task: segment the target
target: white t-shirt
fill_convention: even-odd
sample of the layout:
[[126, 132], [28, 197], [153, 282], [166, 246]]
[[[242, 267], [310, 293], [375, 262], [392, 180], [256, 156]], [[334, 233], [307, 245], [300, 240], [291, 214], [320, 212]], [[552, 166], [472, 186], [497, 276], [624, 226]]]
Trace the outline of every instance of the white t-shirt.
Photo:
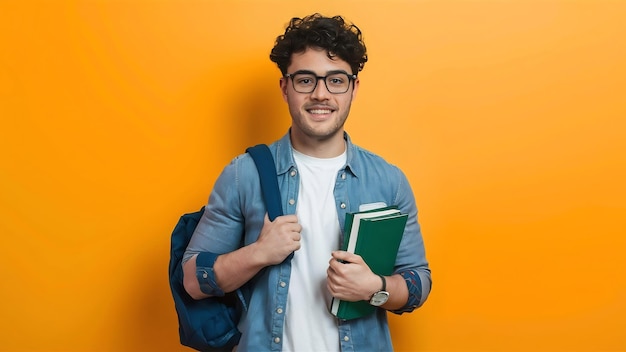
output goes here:
[[294, 156], [300, 175], [300, 182], [296, 214], [302, 227], [301, 236], [301, 247], [293, 256], [283, 338], [283, 351], [301, 352], [306, 351], [322, 352], [339, 350], [337, 319], [327, 310], [332, 298], [326, 287], [327, 270], [332, 251], [337, 250], [340, 244], [340, 227], [337, 215], [334, 194], [335, 181], [339, 170], [346, 164], [346, 153], [334, 158], [321, 159], [308, 156], [294, 150]]

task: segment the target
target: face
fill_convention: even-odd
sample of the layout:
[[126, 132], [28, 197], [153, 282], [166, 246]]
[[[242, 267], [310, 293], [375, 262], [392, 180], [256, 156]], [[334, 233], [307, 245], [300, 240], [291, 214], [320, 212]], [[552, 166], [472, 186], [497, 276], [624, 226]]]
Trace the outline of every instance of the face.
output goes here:
[[[309, 93], [300, 93], [295, 91], [292, 83], [292, 79], [283, 77], [280, 82], [283, 98], [287, 102], [292, 119], [291, 134], [294, 147], [299, 142], [309, 144], [324, 142], [334, 142], [343, 144], [343, 132], [344, 124], [348, 116], [352, 101], [355, 97], [359, 83], [358, 79], [351, 84], [347, 92], [340, 94], [333, 94], [329, 92], [323, 80], [319, 80], [313, 92]], [[309, 71], [318, 76], [325, 76], [331, 72], [343, 71], [351, 75], [353, 73], [348, 63], [338, 58], [330, 59], [325, 50], [317, 48], [308, 48], [305, 52], [292, 54], [291, 62], [286, 73], [293, 73], [299, 71]]]

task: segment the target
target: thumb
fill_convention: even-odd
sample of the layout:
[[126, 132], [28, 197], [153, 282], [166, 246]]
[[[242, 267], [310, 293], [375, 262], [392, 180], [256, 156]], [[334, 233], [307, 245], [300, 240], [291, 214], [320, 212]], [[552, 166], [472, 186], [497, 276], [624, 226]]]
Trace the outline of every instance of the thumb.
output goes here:
[[266, 211], [264, 218], [264, 225], [271, 224], [272, 222], [269, 218], [269, 216], [267, 212]]
[[352, 253], [345, 251], [341, 251], [337, 250], [339, 251], [333, 251], [332, 253], [332, 257], [337, 260], [345, 262], [349, 262], [352, 263], [358, 261], [359, 256], [356, 255]]

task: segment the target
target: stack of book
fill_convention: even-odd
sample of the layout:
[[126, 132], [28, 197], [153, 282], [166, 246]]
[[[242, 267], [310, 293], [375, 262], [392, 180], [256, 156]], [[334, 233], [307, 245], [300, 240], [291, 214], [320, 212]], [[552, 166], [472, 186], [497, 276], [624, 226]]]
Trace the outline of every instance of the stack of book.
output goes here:
[[[367, 211], [347, 214], [344, 227], [345, 238], [343, 250], [360, 255], [374, 273], [379, 275], [388, 276], [392, 274], [398, 250], [409, 215], [401, 213], [396, 207], [386, 207]], [[362, 317], [375, 312], [376, 308], [367, 301], [361, 301], [351, 302], [333, 298], [330, 307], [331, 313], [341, 319], [347, 320]]]

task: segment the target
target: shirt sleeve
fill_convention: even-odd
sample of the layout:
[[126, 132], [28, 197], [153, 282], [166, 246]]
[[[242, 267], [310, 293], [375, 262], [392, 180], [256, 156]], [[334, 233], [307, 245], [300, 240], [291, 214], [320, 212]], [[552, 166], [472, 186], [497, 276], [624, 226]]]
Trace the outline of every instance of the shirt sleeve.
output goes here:
[[223, 296], [224, 293], [217, 284], [213, 267], [216, 259], [219, 255], [233, 251], [240, 246], [243, 234], [243, 218], [239, 205], [239, 186], [237, 174], [239, 166], [235, 158], [230, 164], [226, 166], [218, 178], [209, 198], [209, 203], [205, 206], [205, 210], [196, 227], [183, 257], [182, 264], [186, 263], [190, 258], [197, 254], [196, 261], [196, 275], [202, 292], [212, 296]]
[[[407, 312], [410, 312], [417, 308], [421, 306], [426, 299], [427, 295], [423, 296], [424, 291], [421, 280], [419, 274], [416, 270], [408, 270], [400, 273], [400, 274], [404, 279], [408, 289], [409, 294], [408, 297], [407, 304], [403, 307], [401, 309], [392, 311], [393, 313], [400, 314]], [[430, 292], [430, 286], [428, 290]]]
[[203, 215], [194, 231], [183, 258], [184, 263], [194, 255], [203, 252], [222, 254], [236, 250], [240, 247], [243, 234], [245, 220], [241, 209], [240, 188], [240, 166], [237, 157], [230, 164], [226, 166], [217, 179], [211, 193]]
[[401, 275], [404, 279], [408, 289], [408, 300], [404, 307], [391, 312], [398, 314], [412, 311], [424, 304], [430, 293], [431, 287], [431, 273], [425, 253], [424, 243], [421, 231], [421, 227], [418, 221], [418, 212], [415, 198], [406, 176], [398, 168], [399, 176], [399, 184], [397, 190], [396, 203], [402, 211], [408, 213], [409, 217], [397, 257], [395, 272]]
[[224, 296], [224, 291], [220, 289], [217, 283], [213, 267], [218, 255], [210, 252], [200, 252], [196, 258], [196, 276], [198, 280], [201, 291], [207, 295], [216, 296]]

